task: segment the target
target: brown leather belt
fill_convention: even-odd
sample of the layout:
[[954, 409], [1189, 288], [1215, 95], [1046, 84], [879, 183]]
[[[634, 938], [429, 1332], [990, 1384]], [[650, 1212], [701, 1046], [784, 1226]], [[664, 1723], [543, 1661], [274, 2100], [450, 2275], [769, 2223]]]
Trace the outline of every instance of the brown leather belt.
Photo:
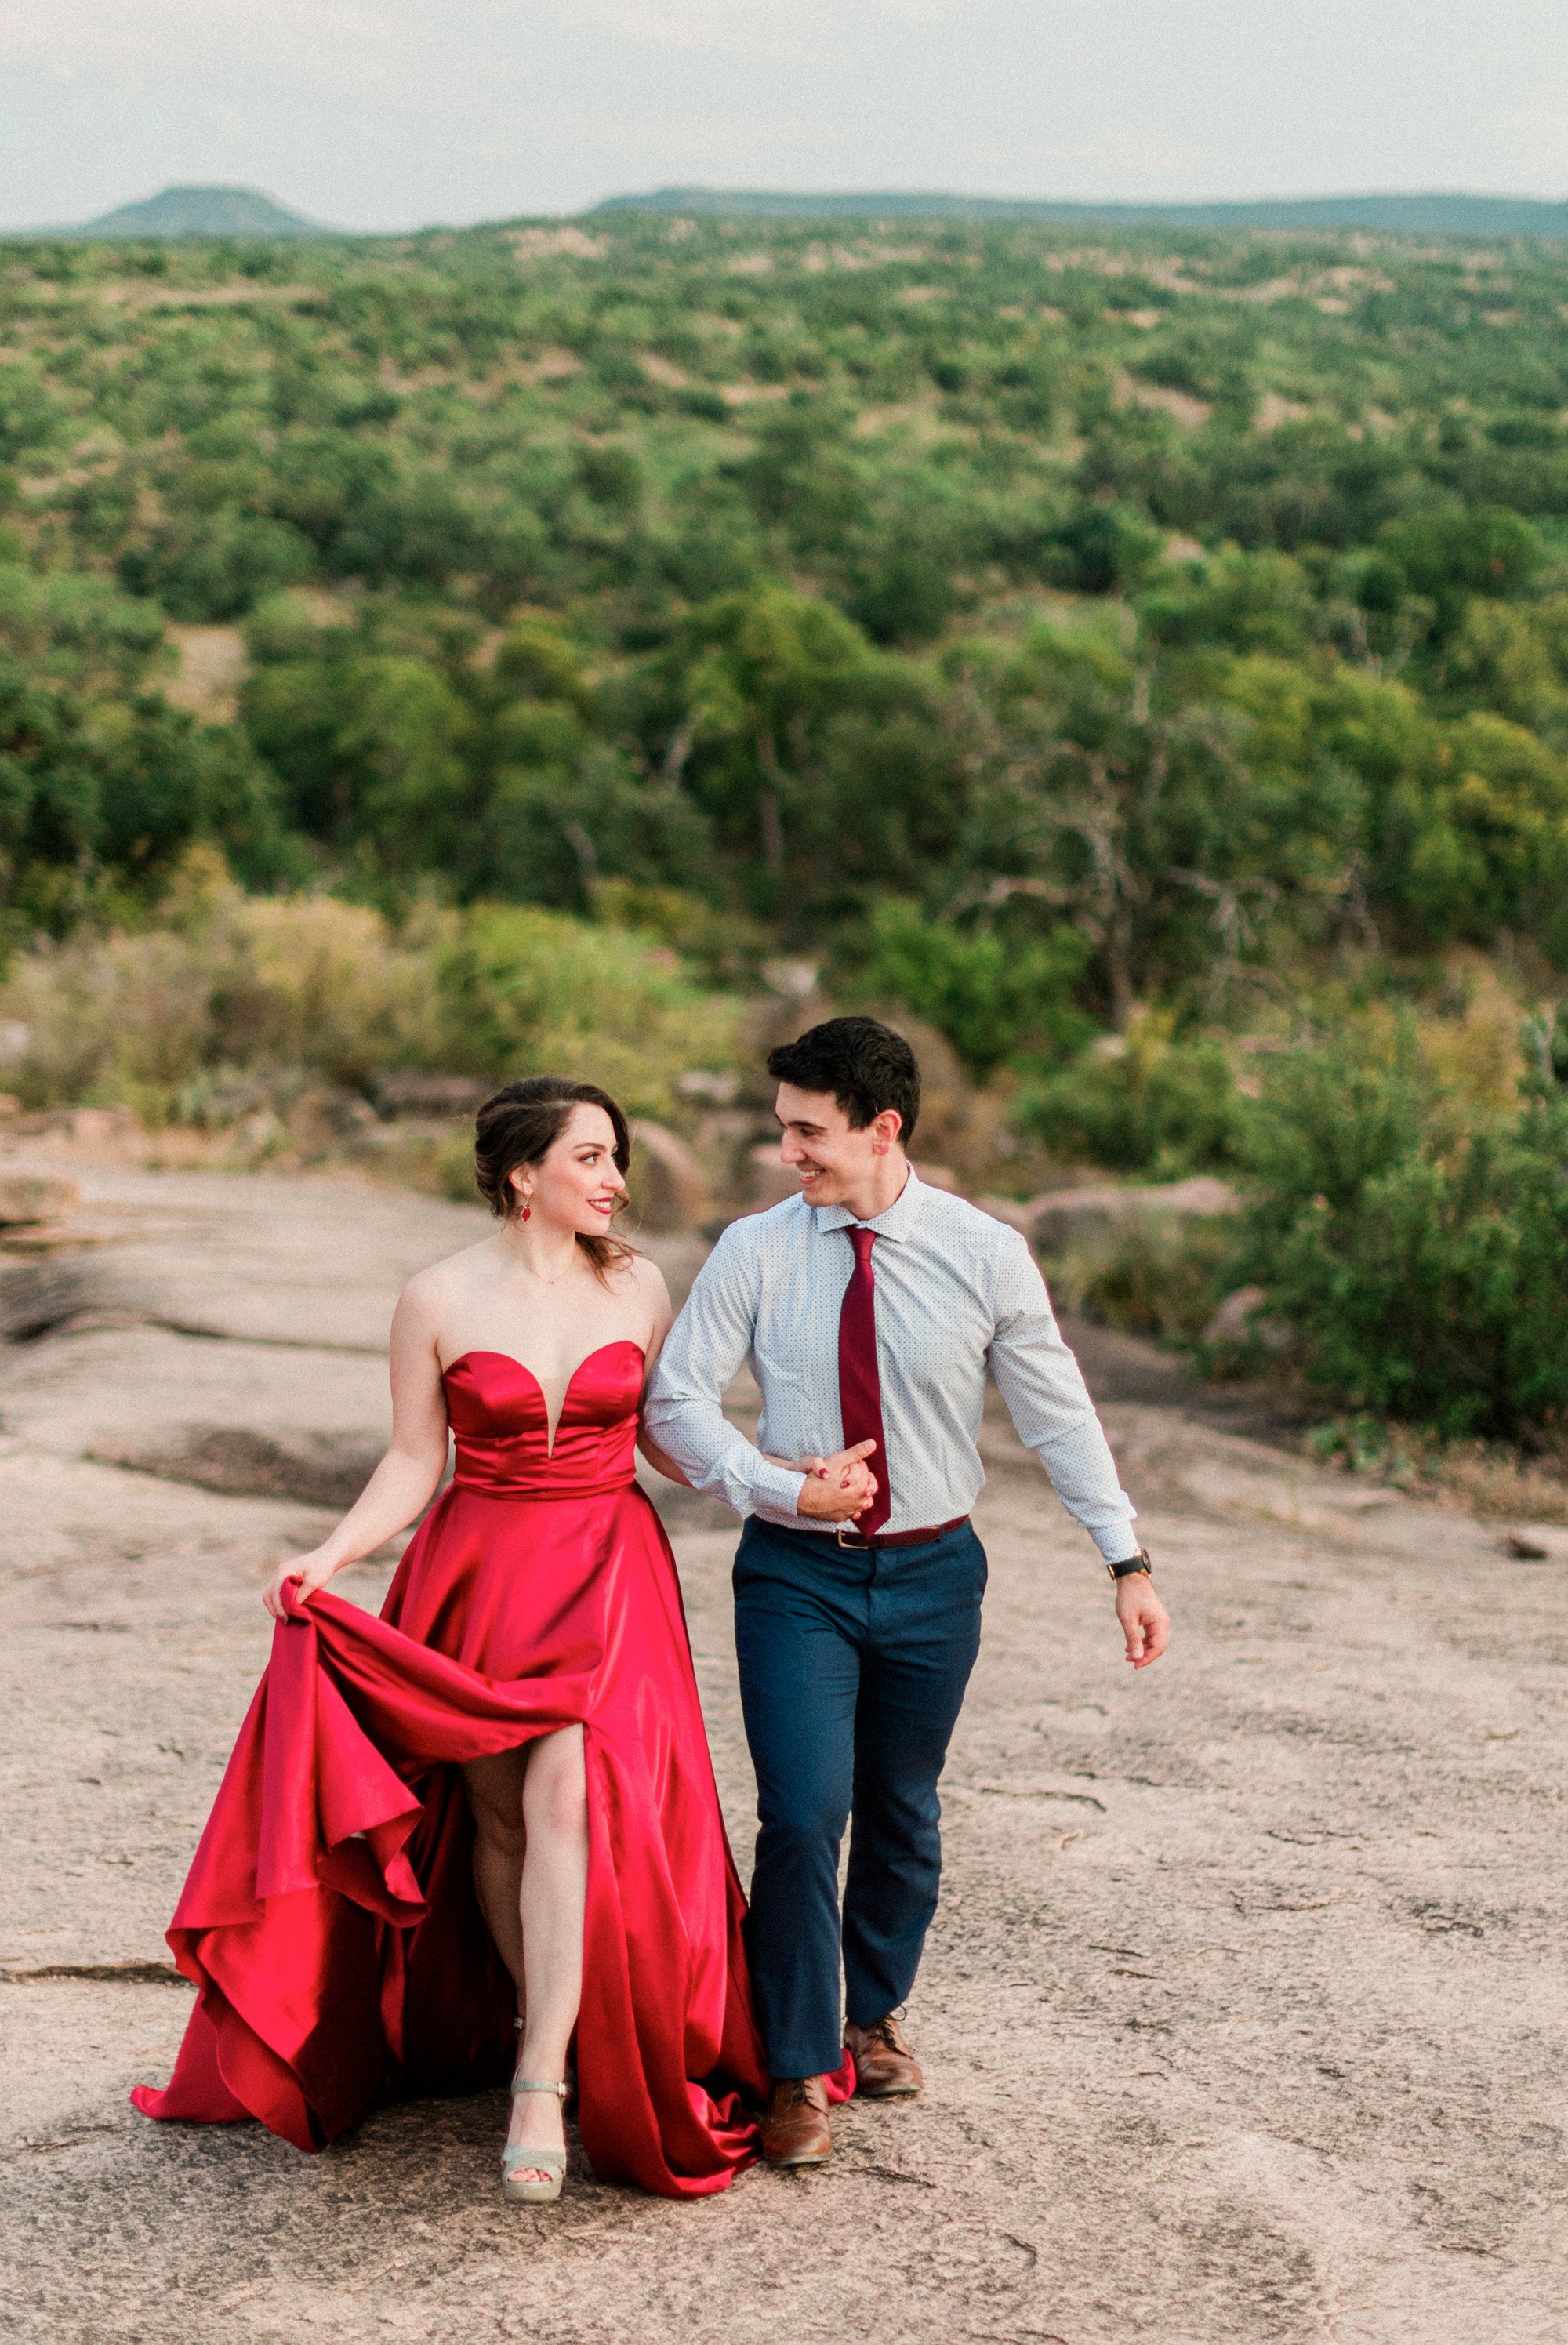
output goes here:
[[893, 1534], [885, 1533], [859, 1534], [851, 1524], [842, 1527], [835, 1533], [836, 1542], [841, 1548], [860, 1551], [931, 1544], [968, 1523], [969, 1518], [966, 1515], [936, 1526]]

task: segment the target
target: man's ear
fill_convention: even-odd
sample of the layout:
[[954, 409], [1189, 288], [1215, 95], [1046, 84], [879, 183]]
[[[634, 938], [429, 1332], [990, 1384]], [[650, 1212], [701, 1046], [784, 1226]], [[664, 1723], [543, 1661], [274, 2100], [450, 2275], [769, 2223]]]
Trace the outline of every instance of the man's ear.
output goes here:
[[900, 1112], [893, 1108], [879, 1112], [873, 1122], [874, 1151], [879, 1154], [887, 1153], [899, 1140], [902, 1132], [902, 1118]]

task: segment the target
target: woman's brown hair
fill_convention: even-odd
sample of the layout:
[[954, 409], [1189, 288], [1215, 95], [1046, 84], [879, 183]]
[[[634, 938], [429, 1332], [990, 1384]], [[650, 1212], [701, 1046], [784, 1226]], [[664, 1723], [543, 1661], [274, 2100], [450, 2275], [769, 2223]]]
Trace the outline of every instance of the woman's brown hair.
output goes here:
[[[619, 1104], [599, 1087], [556, 1075], [540, 1075], [509, 1082], [482, 1103], [476, 1114], [475, 1177], [480, 1193], [498, 1217], [507, 1218], [517, 1203], [510, 1175], [521, 1166], [539, 1164], [563, 1132], [576, 1105], [600, 1107], [610, 1120], [614, 1136], [613, 1158], [623, 1177], [629, 1171], [632, 1145], [626, 1118]], [[578, 1240], [598, 1276], [604, 1280], [614, 1265], [630, 1258], [634, 1251], [624, 1241], [604, 1234], [579, 1234]]]

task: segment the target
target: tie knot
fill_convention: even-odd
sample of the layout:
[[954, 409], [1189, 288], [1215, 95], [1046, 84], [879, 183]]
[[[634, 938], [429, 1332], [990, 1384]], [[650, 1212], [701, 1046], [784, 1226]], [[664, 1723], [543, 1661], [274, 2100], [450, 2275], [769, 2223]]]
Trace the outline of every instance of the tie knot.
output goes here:
[[863, 1266], [869, 1261], [876, 1233], [863, 1225], [852, 1226], [849, 1233], [858, 1264]]

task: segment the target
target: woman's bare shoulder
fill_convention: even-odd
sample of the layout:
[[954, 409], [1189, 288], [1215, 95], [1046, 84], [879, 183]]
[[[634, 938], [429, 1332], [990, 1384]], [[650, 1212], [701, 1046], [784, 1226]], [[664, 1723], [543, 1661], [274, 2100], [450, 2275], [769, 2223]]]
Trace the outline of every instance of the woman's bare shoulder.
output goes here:
[[462, 1296], [481, 1267], [481, 1259], [493, 1242], [487, 1238], [425, 1267], [408, 1280], [401, 1291], [400, 1305], [420, 1315], [438, 1312], [444, 1306]]
[[628, 1283], [628, 1290], [656, 1311], [669, 1312], [670, 1305], [668, 1287], [663, 1273], [651, 1257], [642, 1253], [630, 1252], [624, 1260], [622, 1274]]

